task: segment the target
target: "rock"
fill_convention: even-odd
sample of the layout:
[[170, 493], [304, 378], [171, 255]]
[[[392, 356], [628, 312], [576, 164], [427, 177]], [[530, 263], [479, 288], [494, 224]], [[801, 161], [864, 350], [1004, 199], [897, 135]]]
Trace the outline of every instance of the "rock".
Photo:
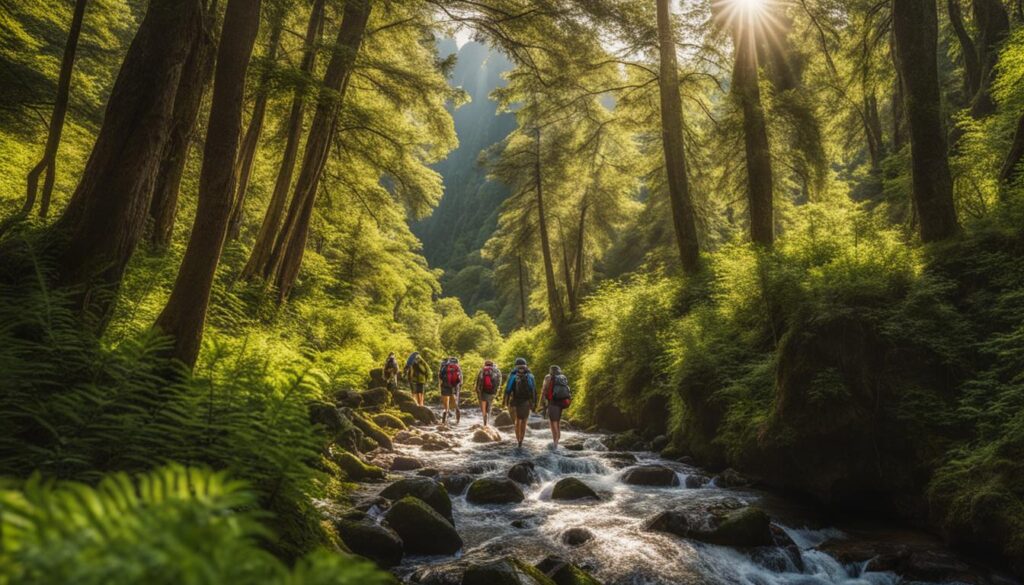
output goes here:
[[439, 514], [453, 524], [452, 506], [448, 491], [444, 485], [429, 478], [417, 477], [403, 479], [393, 483], [380, 492], [380, 496], [393, 501], [409, 496], [415, 497], [426, 503]]
[[384, 376], [383, 368], [374, 368], [369, 371], [368, 387], [371, 388], [384, 387], [387, 385]]
[[350, 388], [347, 388], [336, 391], [334, 394], [335, 403], [340, 407], [355, 408], [359, 408], [362, 403], [362, 397], [360, 393]]
[[322, 426], [328, 437], [333, 441], [341, 430], [344, 424], [342, 420], [343, 416], [333, 404], [322, 402], [311, 402], [308, 407], [309, 416], [310, 422], [314, 425]]
[[634, 454], [626, 452], [610, 452], [603, 455], [604, 458], [608, 459], [611, 465], [617, 469], [619, 469], [633, 465], [635, 465], [638, 461]]
[[537, 569], [514, 559], [506, 558], [483, 563], [473, 564], [466, 570], [461, 581], [462, 585], [554, 585], [554, 582]]
[[459, 473], [457, 474], [444, 475], [440, 477], [440, 481], [446, 488], [451, 495], [461, 495], [474, 480], [473, 476]]
[[416, 475], [421, 477], [434, 478], [438, 476], [440, 472], [435, 468], [422, 468], [416, 472]]
[[391, 394], [386, 387], [374, 387], [361, 393], [363, 407], [376, 408], [387, 406], [391, 401]]
[[509, 413], [503, 411], [495, 416], [493, 422], [496, 427], [503, 428], [510, 428], [514, 426], [514, 421]]
[[650, 530], [670, 533], [681, 537], [724, 546], [737, 547], [771, 546], [775, 544], [768, 516], [758, 508], [751, 506], [722, 513], [702, 521], [693, 518], [684, 511], [674, 510], [663, 512], [648, 521], [646, 527]]
[[393, 471], [410, 471], [419, 469], [423, 467], [423, 463], [417, 458], [405, 456], [398, 456], [393, 459], [390, 468]]
[[528, 485], [539, 483], [540, 477], [536, 471], [534, 463], [530, 461], [522, 461], [513, 465], [507, 473], [507, 477], [521, 484]]
[[692, 456], [684, 455], [675, 460], [683, 464], [693, 466], [697, 464], [695, 460]]
[[375, 441], [383, 448], [387, 450], [393, 450], [393, 444], [391, 438], [374, 422], [360, 413], [353, 412], [350, 417], [354, 425], [358, 427], [367, 436], [371, 438]]
[[471, 440], [476, 443], [500, 442], [502, 438], [498, 430], [490, 426], [485, 427], [481, 426], [474, 430]]
[[386, 568], [397, 565], [401, 562], [403, 555], [403, 541], [395, 531], [389, 528], [382, 526], [371, 520], [352, 521], [343, 519], [334, 524], [341, 540], [352, 552], [367, 558]]
[[579, 546], [593, 539], [594, 535], [591, 531], [585, 528], [577, 527], [566, 530], [562, 535], [562, 542], [570, 546]]
[[383, 428], [389, 428], [397, 430], [406, 430], [407, 428], [406, 424], [400, 419], [392, 414], [384, 413], [380, 413], [373, 416], [372, 419], [374, 423]]
[[402, 539], [405, 553], [432, 555], [452, 555], [462, 548], [463, 543], [461, 538], [450, 522], [422, 500], [411, 496], [406, 496], [393, 503], [385, 516], [387, 523]]
[[435, 423], [437, 419], [434, 413], [431, 409], [424, 406], [420, 406], [414, 403], [400, 403], [398, 406], [400, 411], [409, 414], [414, 417], [419, 424], [430, 425]]
[[377, 450], [380, 446], [376, 441], [369, 437], [363, 435], [360, 440], [359, 447], [356, 451], [361, 451], [367, 453]]
[[541, 571], [546, 577], [550, 578], [555, 585], [601, 585], [601, 583], [580, 568], [559, 557], [547, 557], [536, 565], [537, 570]]
[[405, 403], [416, 404], [414, 399], [409, 392], [401, 390], [402, 389], [396, 388], [394, 389], [389, 389], [391, 396], [392, 403], [399, 404]]
[[552, 500], [576, 500], [589, 498], [594, 499], [599, 499], [595, 491], [579, 479], [572, 477], [560, 479], [554, 486], [551, 493]]
[[653, 486], [677, 486], [681, 484], [675, 471], [662, 465], [644, 465], [628, 469], [621, 478], [624, 483], [632, 485]]
[[385, 480], [387, 474], [383, 469], [374, 465], [366, 464], [354, 455], [345, 451], [341, 451], [334, 454], [333, 460], [345, 474], [347, 479], [354, 482], [375, 481]]
[[608, 437], [604, 440], [605, 445], [611, 450], [628, 451], [642, 451], [647, 449], [648, 445], [636, 430], [630, 430], [628, 431], [612, 435]]
[[562, 448], [571, 451], [580, 451], [584, 450], [584, 443], [581, 439], [576, 439], [561, 443]]
[[662, 459], [680, 461], [685, 455], [683, 450], [677, 446], [672, 444], [668, 444], [661, 449], [659, 454]]
[[471, 503], [478, 504], [497, 504], [518, 503], [523, 501], [525, 497], [522, 491], [516, 483], [509, 479], [499, 478], [483, 478], [475, 481], [470, 485], [466, 495], [466, 500]]
[[369, 497], [359, 501], [355, 504], [354, 509], [367, 513], [375, 508], [381, 511], [387, 510], [390, 507], [391, 501], [378, 495], [373, 497]]
[[595, 409], [594, 421], [598, 427], [611, 432], [625, 432], [631, 428], [631, 422], [627, 416], [617, 407], [611, 404], [604, 404]]
[[660, 452], [668, 446], [669, 442], [669, 438], [665, 435], [659, 435], [651, 440], [650, 446], [652, 451]]
[[939, 543], [928, 539], [922, 539], [916, 535], [896, 533], [882, 536], [879, 540], [839, 539], [829, 540], [817, 548], [844, 563], [865, 563], [867, 571], [894, 571], [907, 581], [950, 582], [976, 584], [989, 583], [987, 572], [970, 566]]
[[395, 434], [392, 442], [409, 445], [421, 445], [425, 442], [423, 436], [417, 432], [413, 432], [408, 430], [402, 431]]
[[685, 488], [695, 489], [702, 488], [712, 481], [707, 476], [700, 474], [690, 474], [685, 477]]
[[714, 482], [717, 487], [727, 488], [746, 487], [750, 486], [753, 482], [730, 467], [718, 475], [714, 478]]

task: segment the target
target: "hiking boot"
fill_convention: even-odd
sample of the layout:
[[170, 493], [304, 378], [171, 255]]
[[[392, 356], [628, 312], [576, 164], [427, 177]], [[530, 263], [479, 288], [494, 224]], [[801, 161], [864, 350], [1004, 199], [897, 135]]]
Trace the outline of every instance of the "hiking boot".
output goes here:
[[455, 413], [456, 415], [456, 424], [460, 424], [459, 423], [461, 419], [461, 411], [460, 409], [456, 409]]
[[442, 424], [446, 424], [447, 419], [448, 415], [448, 411], [445, 411], [442, 416]]

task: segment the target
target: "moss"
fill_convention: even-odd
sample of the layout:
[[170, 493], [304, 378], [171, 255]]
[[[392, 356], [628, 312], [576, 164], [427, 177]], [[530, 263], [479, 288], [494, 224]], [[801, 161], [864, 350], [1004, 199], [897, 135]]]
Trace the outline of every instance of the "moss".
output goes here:
[[366, 464], [353, 454], [346, 452], [340, 452], [334, 455], [334, 459], [340, 469], [344, 472], [347, 479], [354, 482], [372, 481], [376, 481], [385, 479], [387, 474], [383, 469], [374, 465]]
[[513, 564], [523, 573], [527, 575], [535, 581], [539, 585], [556, 585], [554, 581], [538, 569], [531, 565], [518, 559], [513, 559]]
[[373, 416], [372, 419], [374, 423], [381, 427], [396, 430], [405, 430], [408, 426], [398, 417], [389, 413], [381, 413]]

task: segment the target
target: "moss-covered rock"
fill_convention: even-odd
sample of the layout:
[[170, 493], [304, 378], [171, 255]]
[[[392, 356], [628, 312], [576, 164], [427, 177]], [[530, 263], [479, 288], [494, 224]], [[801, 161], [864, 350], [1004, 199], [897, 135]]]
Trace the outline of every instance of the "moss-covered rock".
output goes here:
[[383, 448], [389, 450], [393, 450], [393, 443], [389, 435], [379, 426], [366, 416], [361, 413], [353, 411], [351, 417], [352, 422], [367, 436], [371, 438]]
[[363, 407], [378, 408], [384, 407], [391, 404], [391, 393], [386, 387], [375, 387], [361, 393]]
[[510, 428], [514, 426], [514, 421], [510, 413], [503, 411], [495, 416], [493, 422], [496, 427], [501, 428]]
[[402, 456], [397, 456], [392, 461], [390, 468], [393, 471], [411, 471], [423, 468], [423, 462], [416, 457]]
[[408, 496], [413, 496], [425, 502], [450, 522], [454, 523], [451, 500], [445, 485], [426, 477], [404, 478], [393, 483], [380, 492], [380, 496], [393, 501]]
[[387, 413], [380, 413], [373, 416], [371, 420], [380, 427], [384, 428], [388, 428], [396, 430], [406, 430], [407, 426], [401, 419], [394, 415]]
[[433, 411], [429, 408], [412, 403], [402, 403], [398, 405], [400, 410], [414, 417], [419, 424], [430, 425], [436, 423], [437, 419]]
[[476, 504], [499, 504], [518, 503], [523, 501], [525, 497], [522, 491], [514, 481], [504, 478], [482, 478], [473, 482], [469, 487], [466, 497], [467, 501]]
[[520, 461], [512, 466], [507, 473], [507, 477], [518, 483], [525, 485], [532, 485], [540, 482], [540, 477], [537, 472], [534, 463], [530, 461]]
[[465, 572], [461, 581], [461, 585], [555, 585], [550, 579], [537, 569], [516, 559], [506, 558], [487, 562], [470, 565]]
[[673, 470], [662, 465], [643, 465], [628, 469], [623, 473], [622, 480], [625, 484], [647, 486], [678, 486], [680, 483], [677, 473]]
[[709, 518], [695, 518], [693, 514], [682, 510], [673, 510], [660, 513], [647, 522], [647, 529], [674, 534], [681, 537], [724, 546], [743, 547], [771, 546], [776, 544], [771, 528], [770, 519], [764, 511], [753, 506], [730, 510], [713, 510]]
[[385, 479], [387, 474], [383, 469], [374, 465], [366, 464], [353, 454], [343, 451], [334, 454], [333, 459], [340, 469], [345, 473], [346, 479], [354, 482], [377, 481]]
[[474, 477], [470, 474], [458, 473], [453, 474], [448, 474], [440, 476], [440, 481], [444, 484], [449, 493], [449, 494], [460, 495], [465, 492], [469, 485], [474, 481]]
[[403, 541], [395, 531], [387, 527], [382, 526], [369, 519], [358, 520], [342, 519], [335, 523], [335, 527], [341, 540], [351, 552], [369, 558], [382, 567], [391, 567], [400, 563], [403, 556]]
[[541, 572], [547, 577], [556, 585], [601, 585], [601, 582], [596, 579], [583, 570], [562, 558], [556, 557], [547, 557], [536, 565], [536, 569]]
[[454, 554], [463, 547], [462, 539], [451, 523], [420, 499], [410, 496], [406, 496], [393, 503], [385, 516], [388, 525], [402, 538], [405, 554], [446, 555]]
[[584, 482], [574, 477], [569, 477], [559, 480], [554, 486], [551, 493], [552, 500], [568, 500], [593, 499], [599, 499], [597, 493]]

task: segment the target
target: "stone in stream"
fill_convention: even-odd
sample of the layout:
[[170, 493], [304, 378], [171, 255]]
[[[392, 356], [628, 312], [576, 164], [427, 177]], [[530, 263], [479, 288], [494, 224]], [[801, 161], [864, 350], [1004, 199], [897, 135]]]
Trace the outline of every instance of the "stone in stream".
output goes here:
[[374, 422], [360, 413], [354, 411], [350, 411], [346, 413], [355, 425], [367, 436], [371, 438], [383, 448], [387, 450], [393, 450], [393, 444], [390, 437]]
[[750, 506], [728, 511], [712, 512], [712, 516], [704, 521], [692, 518], [686, 511], [674, 510], [662, 512], [647, 522], [646, 529], [674, 534], [681, 537], [724, 546], [741, 547], [774, 546], [775, 541], [770, 525], [770, 519], [760, 508]]
[[710, 478], [701, 474], [690, 474], [685, 477], [685, 488], [696, 489], [705, 487], [710, 482]]
[[453, 523], [452, 506], [448, 491], [444, 485], [429, 478], [420, 477], [399, 480], [386, 487], [379, 495], [392, 501], [409, 496], [415, 497], [425, 502], [448, 521]]
[[589, 574], [566, 560], [559, 557], [549, 556], [536, 565], [536, 569], [540, 571], [556, 585], [601, 585], [601, 582], [597, 580]]
[[342, 451], [334, 454], [333, 460], [345, 474], [347, 479], [354, 482], [379, 481], [384, 480], [387, 474], [383, 469], [374, 465], [366, 464], [353, 454]]
[[594, 538], [594, 534], [588, 529], [580, 527], [575, 527], [567, 530], [563, 533], [561, 538], [562, 542], [570, 546], [578, 546], [590, 541]]
[[513, 558], [505, 558], [482, 563], [476, 563], [469, 566], [463, 575], [460, 585], [553, 585], [553, 581], [538, 569]]
[[434, 424], [437, 420], [433, 411], [429, 408], [424, 406], [420, 406], [414, 403], [400, 403], [398, 406], [400, 411], [412, 415], [418, 423], [426, 425]]
[[434, 468], [422, 468], [416, 472], [416, 476], [431, 478], [436, 478], [440, 473], [438, 469]]
[[514, 422], [511, 416], [508, 412], [504, 412], [504, 411], [495, 416], [494, 421], [494, 425], [499, 428], [510, 428], [514, 426]]
[[567, 477], [558, 481], [554, 486], [551, 493], [551, 499], [556, 500], [600, 499], [595, 491], [582, 481], [574, 477]]
[[[854, 537], [830, 540], [816, 548], [843, 563], [864, 563], [867, 571], [893, 571], [908, 582], [925, 581], [929, 582], [986, 583], [1004, 582], [1000, 575], [988, 575], [989, 571], [969, 565], [933, 538], [904, 531], [894, 531], [890, 534], [881, 534], [872, 539], [864, 540]], [[1006, 578], [1007, 583], [1015, 582]]]
[[630, 430], [625, 432], [619, 433], [609, 436], [604, 439], [604, 443], [610, 450], [627, 451], [641, 451], [646, 450], [649, 446], [639, 434], [634, 430]]
[[727, 488], [744, 487], [750, 486], [753, 482], [730, 467], [718, 475], [714, 478], [714, 482], [717, 487]]
[[668, 446], [669, 442], [669, 438], [665, 435], [659, 435], [652, 439], [650, 444], [651, 450], [656, 452], [660, 452]]
[[374, 423], [383, 428], [389, 428], [399, 430], [406, 430], [407, 426], [400, 418], [388, 413], [380, 413], [373, 416], [372, 419]]
[[387, 510], [390, 506], [391, 502], [386, 498], [379, 496], [375, 496], [362, 499], [354, 505], [354, 509], [364, 513], [368, 513], [375, 508], [380, 511]]
[[462, 539], [451, 523], [420, 499], [407, 495], [394, 503], [385, 515], [388, 526], [394, 530], [402, 540], [405, 554], [452, 555], [463, 547]]
[[611, 466], [619, 469], [637, 464], [638, 460], [634, 454], [627, 452], [609, 452], [602, 455], [602, 457], [608, 459]]
[[611, 432], [624, 432], [630, 429], [633, 425], [629, 418], [617, 407], [611, 404], [603, 404], [596, 409], [594, 417], [594, 421], [598, 427]]
[[399, 564], [403, 556], [403, 541], [394, 530], [380, 525], [370, 519], [356, 520], [341, 519], [335, 523], [336, 530], [343, 543], [354, 553], [365, 557], [375, 562], [382, 567], [391, 567]]
[[502, 438], [498, 430], [490, 426], [477, 426], [473, 427], [474, 432], [471, 440], [476, 443], [500, 442]]
[[530, 461], [522, 461], [513, 465], [507, 473], [507, 477], [521, 484], [528, 485], [532, 485], [540, 482], [540, 477], [536, 471], [534, 463]]
[[522, 491], [516, 483], [509, 479], [503, 478], [482, 478], [475, 481], [470, 485], [466, 495], [466, 500], [471, 503], [478, 504], [499, 504], [518, 503], [523, 501], [525, 497]]
[[397, 456], [392, 461], [390, 468], [393, 471], [411, 471], [419, 469], [423, 467], [422, 461], [416, 458], [407, 456]]
[[622, 476], [622, 481], [627, 484], [633, 485], [650, 486], [677, 486], [681, 484], [675, 471], [662, 465], [643, 465], [628, 469]]
[[461, 495], [474, 480], [474, 477], [468, 474], [459, 473], [449, 474], [440, 476], [439, 480], [446, 488], [451, 495]]

